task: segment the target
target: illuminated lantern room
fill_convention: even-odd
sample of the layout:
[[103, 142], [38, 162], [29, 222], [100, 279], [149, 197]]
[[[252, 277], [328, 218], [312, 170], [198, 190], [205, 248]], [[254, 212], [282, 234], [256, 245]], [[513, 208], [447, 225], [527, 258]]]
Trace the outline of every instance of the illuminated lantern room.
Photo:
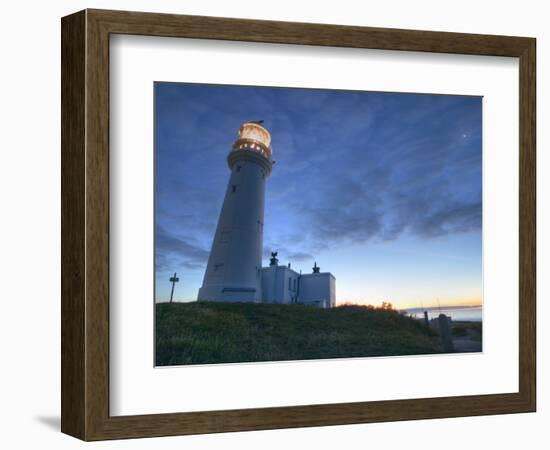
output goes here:
[[233, 145], [232, 151], [246, 150], [250, 150], [258, 152], [271, 161], [272, 157], [271, 140], [271, 136], [268, 130], [262, 125], [264, 121], [250, 121], [242, 124], [239, 129], [238, 138]]

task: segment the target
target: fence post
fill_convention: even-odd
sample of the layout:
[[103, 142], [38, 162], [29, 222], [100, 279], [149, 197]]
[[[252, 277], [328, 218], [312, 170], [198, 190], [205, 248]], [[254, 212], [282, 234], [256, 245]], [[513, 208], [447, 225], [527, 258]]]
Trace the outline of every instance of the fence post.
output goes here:
[[454, 352], [454, 347], [451, 335], [450, 322], [450, 318], [444, 314], [439, 314], [438, 320], [440, 337], [441, 339], [444, 352]]

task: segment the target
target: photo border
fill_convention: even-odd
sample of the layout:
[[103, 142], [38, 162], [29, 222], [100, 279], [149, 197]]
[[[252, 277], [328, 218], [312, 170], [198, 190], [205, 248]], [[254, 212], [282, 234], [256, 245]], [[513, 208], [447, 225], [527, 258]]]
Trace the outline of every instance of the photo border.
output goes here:
[[[534, 38], [269, 21], [102, 10], [85, 10], [63, 18], [61, 23], [62, 89], [62, 277], [61, 281], [62, 299], [62, 397], [61, 432], [86, 440], [114, 439], [345, 424], [510, 413], [536, 411], [536, 42]], [[519, 57], [519, 204], [519, 391], [515, 393], [346, 403], [127, 416], [109, 416], [109, 34], [122, 34], [324, 46], [512, 57]]]

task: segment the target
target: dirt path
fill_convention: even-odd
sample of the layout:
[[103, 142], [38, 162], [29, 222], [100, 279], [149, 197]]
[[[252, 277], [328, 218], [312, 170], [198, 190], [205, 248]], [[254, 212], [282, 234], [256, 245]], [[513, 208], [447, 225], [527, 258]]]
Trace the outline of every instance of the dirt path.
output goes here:
[[453, 343], [455, 348], [455, 352], [459, 353], [474, 352], [482, 352], [482, 343], [480, 334], [477, 330], [468, 329], [466, 336], [457, 337], [453, 337]]

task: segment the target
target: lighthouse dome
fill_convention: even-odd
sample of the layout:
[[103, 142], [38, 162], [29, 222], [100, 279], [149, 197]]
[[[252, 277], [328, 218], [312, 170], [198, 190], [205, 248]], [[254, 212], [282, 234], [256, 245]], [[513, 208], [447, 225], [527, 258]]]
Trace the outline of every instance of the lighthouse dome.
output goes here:
[[252, 122], [244, 122], [239, 129], [239, 139], [247, 139], [254, 140], [262, 144], [266, 147], [270, 148], [271, 142], [271, 136], [269, 132], [262, 124], [263, 122], [250, 121]]
[[231, 169], [239, 161], [249, 161], [254, 162], [263, 167], [266, 175], [271, 173], [273, 161], [272, 160], [271, 135], [269, 131], [262, 125], [263, 121], [250, 121], [242, 124], [239, 129], [237, 139], [234, 143], [228, 157], [228, 164]]

